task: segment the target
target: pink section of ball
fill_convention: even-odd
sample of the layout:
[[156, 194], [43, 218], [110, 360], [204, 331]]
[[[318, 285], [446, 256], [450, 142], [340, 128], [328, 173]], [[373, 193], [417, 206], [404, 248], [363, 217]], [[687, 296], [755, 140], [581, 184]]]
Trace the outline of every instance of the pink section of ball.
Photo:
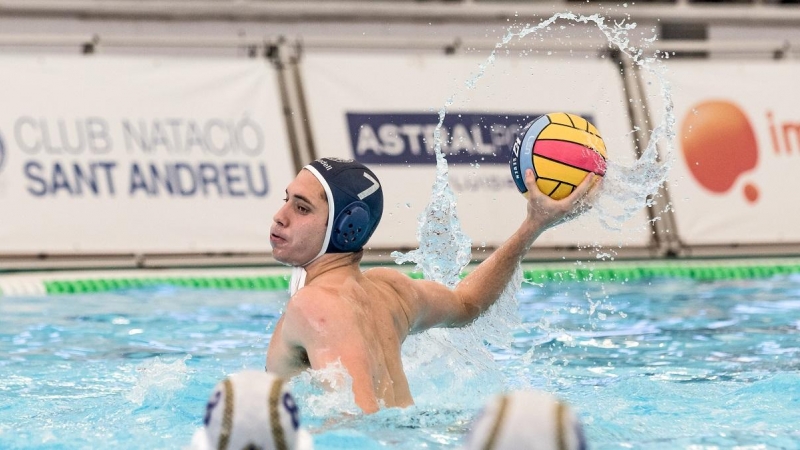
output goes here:
[[551, 140], [537, 140], [534, 146], [533, 153], [537, 155], [597, 174], [603, 176], [606, 170], [606, 160], [597, 152], [587, 148], [579, 144], [565, 141]]

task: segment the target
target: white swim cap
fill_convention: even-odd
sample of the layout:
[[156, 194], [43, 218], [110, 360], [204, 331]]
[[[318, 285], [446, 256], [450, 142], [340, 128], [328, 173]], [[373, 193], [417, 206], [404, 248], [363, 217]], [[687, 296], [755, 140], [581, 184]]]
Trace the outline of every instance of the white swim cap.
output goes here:
[[216, 385], [207, 403], [203, 427], [195, 432], [190, 446], [190, 450], [240, 450], [249, 449], [272, 450], [313, 450], [312, 436], [300, 427], [299, 408], [283, 380], [273, 374], [260, 371], [248, 370], [231, 375]]
[[495, 396], [485, 406], [481, 414], [473, 424], [465, 446], [466, 450], [582, 450], [587, 448], [581, 424], [571, 408], [550, 394], [536, 391], [516, 391], [507, 394]]

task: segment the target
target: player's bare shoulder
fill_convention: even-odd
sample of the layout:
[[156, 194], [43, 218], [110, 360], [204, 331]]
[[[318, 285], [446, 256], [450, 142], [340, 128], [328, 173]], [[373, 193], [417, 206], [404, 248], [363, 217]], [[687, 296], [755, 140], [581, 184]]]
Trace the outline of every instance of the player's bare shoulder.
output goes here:
[[407, 334], [411, 326], [414, 322], [418, 310], [416, 296], [414, 292], [413, 285], [414, 280], [404, 273], [394, 269], [383, 267], [369, 269], [363, 273], [366, 278], [383, 293], [383, 299], [381, 303], [386, 310], [391, 312], [396, 324], [403, 335]]
[[329, 318], [334, 317], [341, 311], [341, 307], [339, 299], [335, 291], [324, 287], [312, 286], [306, 286], [299, 290], [290, 300], [286, 307], [284, 319], [291, 327], [298, 327], [299, 329], [316, 328], [327, 322]]
[[385, 267], [379, 267], [375, 268], [372, 268], [364, 272], [364, 276], [376, 285], [391, 289], [402, 296], [408, 295], [413, 280], [407, 275], [397, 270]]

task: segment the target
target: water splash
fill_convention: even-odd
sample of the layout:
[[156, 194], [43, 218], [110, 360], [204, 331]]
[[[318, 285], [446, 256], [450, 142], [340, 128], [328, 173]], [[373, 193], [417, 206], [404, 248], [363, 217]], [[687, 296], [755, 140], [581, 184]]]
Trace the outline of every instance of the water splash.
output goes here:
[[[675, 122], [669, 86], [664, 75], [665, 68], [657, 56], [644, 57], [644, 51], [631, 45], [629, 34], [636, 27], [635, 23], [616, 23], [612, 26], [606, 25], [605, 18], [599, 15], [584, 16], [567, 13], [558, 13], [534, 26], [527, 26], [518, 31], [509, 30], [474, 74], [465, 83], [466, 89], [475, 89], [479, 81], [494, 63], [501, 49], [507, 49], [510, 42], [547, 29], [558, 20], [595, 25], [613, 47], [636, 68], [646, 70], [660, 82], [664, 108], [660, 123], [652, 130], [646, 147], [640, 153], [640, 157], [629, 167], [610, 161], [600, 196], [594, 206], [594, 213], [604, 227], [621, 230], [622, 225], [645, 207], [651, 206], [666, 178], [672, 159], [672, 144]], [[499, 389], [502, 379], [490, 353], [486, 349], [485, 342], [503, 347], [508, 345], [512, 332], [521, 326], [517, 313], [516, 295], [523, 280], [519, 269], [496, 304], [472, 325], [461, 329], [436, 329], [408, 339], [403, 349], [404, 363], [409, 373], [409, 382], [417, 398], [450, 399], [463, 398], [463, 387], [451, 393], [442, 392], [442, 386], [467, 386], [473, 392], [491, 392]], [[442, 150], [441, 128], [448, 109], [454, 102], [454, 93], [439, 111], [439, 121], [434, 133], [434, 149], [436, 157], [436, 176], [430, 201], [419, 218], [417, 237], [421, 247], [405, 254], [398, 252], [391, 253], [397, 264], [413, 262], [426, 279], [437, 281], [452, 288], [458, 284], [460, 274], [471, 258], [471, 240], [462, 230], [458, 219], [456, 198], [448, 180], [448, 164]], [[614, 251], [602, 253], [612, 259]], [[449, 382], [454, 376], [458, 382]]]
[[155, 398], [159, 404], [168, 402], [179, 389], [183, 388], [189, 378], [189, 370], [185, 362], [192, 358], [190, 354], [173, 362], [162, 362], [160, 357], [156, 356], [135, 367], [136, 377], [134, 387], [126, 394], [124, 398], [141, 407], [146, 399]]
[[[527, 35], [548, 28], [557, 20], [567, 20], [575, 23], [594, 24], [605, 37], [612, 48], [619, 52], [621, 58], [627, 58], [633, 68], [648, 72], [660, 85], [660, 97], [663, 101], [661, 119], [661, 123], [652, 128], [646, 147], [641, 150], [639, 158], [629, 167], [610, 159], [601, 194], [594, 205], [594, 215], [604, 227], [614, 230], [620, 230], [625, 226], [630, 227], [628, 220], [645, 208], [653, 205], [653, 198], [660, 195], [659, 190], [664, 183], [673, 160], [673, 140], [675, 133], [675, 121], [670, 86], [665, 75], [666, 69], [657, 52], [652, 56], [645, 56], [643, 48], [637, 48], [631, 44], [629, 35], [636, 27], [636, 23], [616, 23], [612, 26], [606, 25], [605, 18], [597, 14], [586, 16], [578, 16], [572, 13], [558, 13], [534, 27], [527, 27], [518, 32], [509, 31], [492, 53], [489, 59], [493, 60], [498, 49], [505, 46], [516, 37], [522, 39]], [[656, 38], [643, 40], [646, 45], [652, 44]], [[641, 130], [636, 129], [631, 132], [636, 133]]]
[[362, 414], [360, 408], [356, 405], [352, 388], [352, 378], [342, 364], [338, 361], [318, 370], [309, 369], [292, 378], [289, 385], [293, 393], [298, 398], [298, 403], [303, 405], [303, 420], [309, 419], [313, 421], [323, 420], [332, 417], [345, 417], [341, 415], [349, 415], [353, 416]]
[[[409, 384], [417, 399], [437, 399], [437, 406], [441, 408], [441, 399], [461, 401], [465, 398], [461, 393], [465, 387], [488, 394], [502, 388], [500, 371], [483, 341], [500, 346], [508, 345], [512, 331], [518, 326], [516, 293], [521, 283], [521, 270], [517, 269], [512, 282], [495, 305], [478, 321], [467, 327], [459, 329], [433, 329], [419, 335], [409, 337], [403, 347], [404, 364], [407, 371]], [[437, 165], [436, 177], [432, 190], [432, 198], [420, 217], [417, 235], [420, 247], [407, 253], [393, 252], [393, 256], [398, 264], [414, 262], [427, 279], [437, 281], [453, 289], [459, 283], [461, 272], [471, 259], [472, 240], [463, 232], [456, 210], [457, 203], [455, 195], [449, 183], [447, 161], [442, 151], [441, 127], [448, 108], [453, 102], [452, 96], [439, 111], [439, 123], [434, 132], [434, 140]], [[442, 392], [449, 389], [454, 392]]]

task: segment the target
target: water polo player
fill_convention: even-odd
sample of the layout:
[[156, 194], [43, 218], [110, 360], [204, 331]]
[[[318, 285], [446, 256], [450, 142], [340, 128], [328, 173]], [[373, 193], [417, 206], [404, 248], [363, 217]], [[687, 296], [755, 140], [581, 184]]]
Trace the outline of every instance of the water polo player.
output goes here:
[[270, 235], [274, 259], [293, 266], [291, 297], [284, 313], [276, 325], [267, 353], [267, 370], [289, 378], [309, 368], [320, 369], [340, 361], [352, 378], [355, 402], [364, 412], [373, 413], [381, 407], [410, 406], [413, 401], [401, 360], [401, 345], [409, 334], [418, 333], [433, 327], [460, 327], [472, 322], [499, 298], [522, 258], [539, 235], [547, 229], [580, 213], [583, 198], [598, 187], [595, 176], [590, 174], [567, 198], [555, 200], [539, 192], [531, 169], [525, 173], [525, 183], [531, 193], [527, 200], [527, 216], [514, 234], [453, 289], [432, 281], [413, 279], [392, 268], [375, 268], [362, 272], [359, 266], [365, 245], [380, 221], [383, 207], [383, 193], [378, 178], [366, 166], [351, 160], [322, 158], [306, 166], [286, 188], [286, 203], [274, 214]]

